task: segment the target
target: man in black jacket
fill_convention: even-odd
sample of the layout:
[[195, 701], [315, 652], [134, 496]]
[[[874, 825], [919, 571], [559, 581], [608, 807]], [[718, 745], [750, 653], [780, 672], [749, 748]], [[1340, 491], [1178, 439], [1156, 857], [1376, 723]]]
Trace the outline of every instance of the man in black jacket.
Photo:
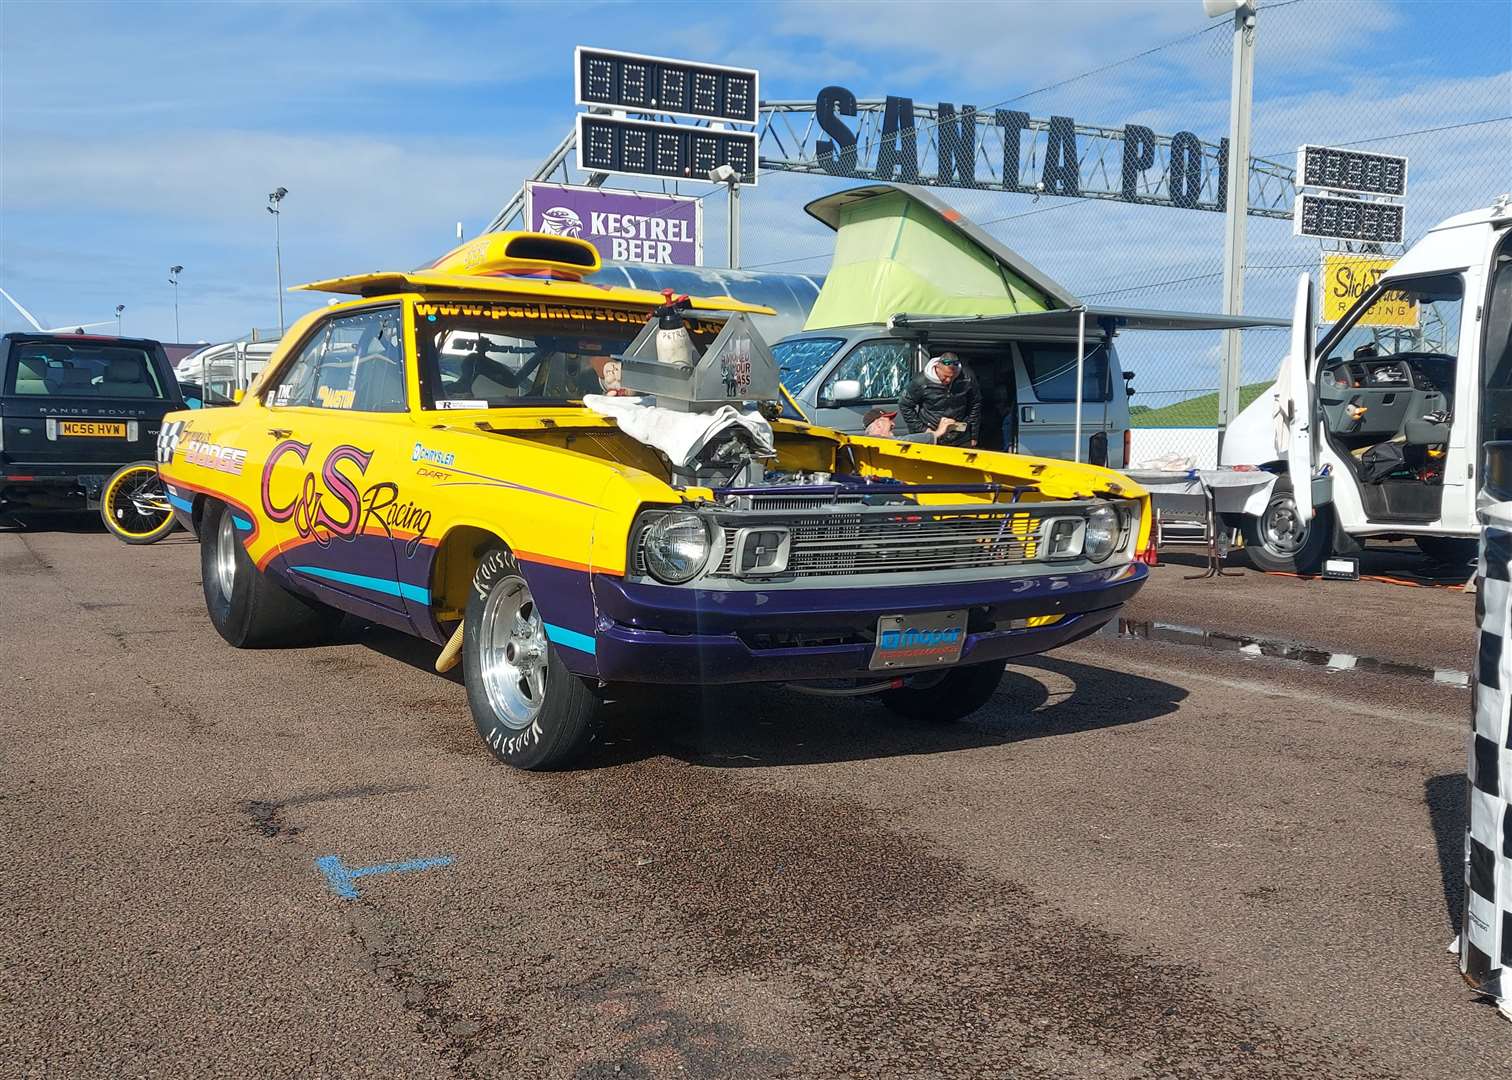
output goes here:
[[965, 371], [958, 356], [950, 351], [929, 360], [922, 373], [914, 378], [900, 398], [899, 410], [910, 432], [933, 434], [935, 442], [945, 445], [977, 446], [982, 407], [981, 394], [975, 378]]

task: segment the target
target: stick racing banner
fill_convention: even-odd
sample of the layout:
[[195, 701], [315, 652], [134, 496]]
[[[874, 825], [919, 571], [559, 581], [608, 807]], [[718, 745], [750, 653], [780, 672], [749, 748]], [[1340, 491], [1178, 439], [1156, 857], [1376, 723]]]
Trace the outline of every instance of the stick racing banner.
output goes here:
[[[1345, 253], [1326, 253], [1323, 259], [1323, 300], [1322, 323], [1331, 325], [1341, 320], [1355, 303], [1376, 285], [1381, 276], [1389, 270], [1396, 260], [1392, 258], [1371, 257]], [[1384, 293], [1372, 304], [1359, 321], [1359, 325], [1416, 328], [1419, 324], [1418, 306], [1402, 292], [1393, 290]]]

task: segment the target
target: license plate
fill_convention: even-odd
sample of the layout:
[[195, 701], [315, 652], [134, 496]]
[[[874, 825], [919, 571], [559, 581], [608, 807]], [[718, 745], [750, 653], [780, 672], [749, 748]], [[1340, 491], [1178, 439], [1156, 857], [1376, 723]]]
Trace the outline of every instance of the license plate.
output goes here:
[[876, 670], [947, 665], [956, 663], [960, 658], [966, 634], [966, 614], [963, 610], [912, 615], [885, 615], [878, 618], [876, 642], [869, 669]]
[[127, 425], [123, 422], [77, 421], [59, 421], [59, 435], [66, 437], [92, 437], [127, 438]]

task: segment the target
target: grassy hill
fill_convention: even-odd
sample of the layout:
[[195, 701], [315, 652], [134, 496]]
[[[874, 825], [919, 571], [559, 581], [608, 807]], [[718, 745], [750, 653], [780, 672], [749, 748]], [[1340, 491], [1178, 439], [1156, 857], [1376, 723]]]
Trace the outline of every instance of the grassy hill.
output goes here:
[[[1218, 395], [1216, 391], [1158, 408], [1151, 409], [1134, 405], [1131, 409], [1131, 427], [1138, 428], [1181, 427], [1216, 427], [1218, 417]], [[1272, 386], [1272, 382], [1260, 382], [1241, 386], [1240, 391], [1240, 408], [1244, 408]]]

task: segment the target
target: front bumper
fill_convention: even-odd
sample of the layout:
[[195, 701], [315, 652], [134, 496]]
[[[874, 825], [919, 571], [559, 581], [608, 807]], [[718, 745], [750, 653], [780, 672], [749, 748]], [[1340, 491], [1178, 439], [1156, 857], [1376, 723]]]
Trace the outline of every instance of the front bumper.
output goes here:
[[[690, 589], [633, 582], [605, 575], [593, 576], [593, 593], [598, 616], [594, 640], [598, 677], [606, 681], [672, 684], [709, 684], [849, 678], [880, 678], [899, 673], [868, 671], [877, 620], [880, 616], [967, 609], [968, 629], [960, 664], [982, 663], [1044, 652], [1095, 631], [1140, 589], [1149, 574], [1146, 566], [1135, 563], [1113, 568], [950, 584], [836, 589], [780, 589], [742, 592]], [[1008, 628], [1008, 621], [1060, 614], [1059, 622], [1036, 628]]]

